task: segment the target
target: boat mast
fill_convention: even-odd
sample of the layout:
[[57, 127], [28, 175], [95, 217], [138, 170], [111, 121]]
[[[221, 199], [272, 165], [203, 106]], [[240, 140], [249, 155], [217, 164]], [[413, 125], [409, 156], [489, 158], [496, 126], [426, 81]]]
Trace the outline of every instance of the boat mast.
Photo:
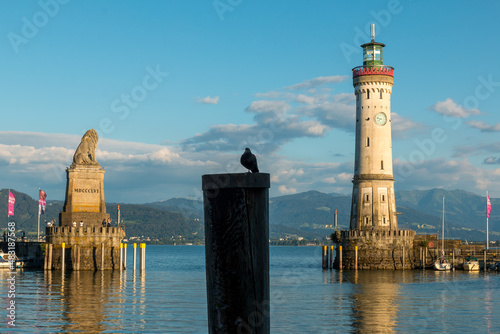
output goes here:
[[443, 200], [442, 217], [442, 252], [444, 256], [444, 214], [445, 200], [445, 196], [443, 196]]

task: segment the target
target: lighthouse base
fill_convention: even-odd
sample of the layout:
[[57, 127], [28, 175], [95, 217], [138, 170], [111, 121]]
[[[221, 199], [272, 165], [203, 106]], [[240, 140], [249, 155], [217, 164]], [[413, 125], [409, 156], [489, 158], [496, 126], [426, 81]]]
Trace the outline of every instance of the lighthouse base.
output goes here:
[[375, 231], [347, 230], [337, 232], [336, 245], [336, 256], [333, 265], [335, 269], [388, 269], [392, 270], [403, 269], [413, 269], [418, 266], [413, 245], [416, 232], [412, 230], [391, 230]]

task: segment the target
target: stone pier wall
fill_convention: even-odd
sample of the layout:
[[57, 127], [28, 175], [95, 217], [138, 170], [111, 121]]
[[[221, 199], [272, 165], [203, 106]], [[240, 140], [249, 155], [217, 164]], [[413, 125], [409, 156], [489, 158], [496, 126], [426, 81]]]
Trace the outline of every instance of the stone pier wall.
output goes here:
[[[121, 240], [125, 237], [125, 233], [122, 228], [116, 227], [80, 227], [60, 226], [58, 227], [48, 227], [46, 232], [47, 238], [47, 245], [52, 244], [52, 254], [51, 265], [49, 270], [53, 269], [57, 270], [62, 268], [62, 243], [65, 243], [65, 268], [71, 270], [76, 269], [77, 253], [79, 248], [79, 261], [80, 263], [79, 270], [106, 270], [119, 268], [120, 246]], [[102, 245], [104, 245], [104, 266], [101, 265], [102, 253]], [[45, 255], [48, 256], [47, 250]]]
[[334, 268], [340, 269], [340, 252], [338, 246], [342, 246], [342, 269], [355, 269], [356, 263], [356, 245], [358, 254], [357, 269], [414, 269], [419, 265], [418, 260], [419, 253], [415, 253], [413, 245], [416, 232], [412, 230], [361, 231], [362, 230], [349, 230], [347, 231], [341, 231], [336, 248], [336, 257], [334, 263]]

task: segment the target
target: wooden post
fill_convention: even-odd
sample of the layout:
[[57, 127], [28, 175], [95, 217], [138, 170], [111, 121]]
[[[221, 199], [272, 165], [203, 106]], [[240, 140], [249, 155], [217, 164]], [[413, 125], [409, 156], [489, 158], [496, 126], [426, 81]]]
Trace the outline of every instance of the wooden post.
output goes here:
[[355, 246], [355, 268], [357, 271], [358, 267], [358, 246]]
[[74, 257], [75, 255], [75, 261], [74, 270], [80, 270], [80, 249], [79, 245], [74, 245], [73, 248], [74, 253], [75, 251]]
[[62, 251], [61, 262], [61, 270], [64, 271], [65, 269], [65, 244], [63, 241], [61, 251]]
[[104, 243], [101, 243], [101, 266], [100, 270], [104, 270], [105, 258], [105, 248]]
[[137, 245], [135, 242], [133, 245], [133, 269], [134, 273], [136, 269], [136, 251]]
[[332, 269], [333, 269], [333, 259], [334, 247], [332, 244], [330, 247], [330, 261], [329, 268]]
[[48, 261], [47, 268], [48, 270], [52, 270], [52, 266], [53, 250], [53, 244], [49, 244], [48, 247], [49, 245], [49, 250]]
[[242, 173], [238, 174], [224, 174], [202, 175], [202, 185], [204, 200], [206, 269], [207, 279], [208, 328], [210, 333], [270, 333], [269, 253], [269, 197], [270, 175], [266, 173]]
[[119, 264], [119, 270], [122, 271], [123, 267], [123, 243], [120, 243], [120, 247]]
[[128, 244], [124, 243], [124, 250], [123, 265], [123, 269], [126, 270], [127, 264], [127, 245]]
[[44, 266], [44, 270], [47, 270], [48, 268], [48, 250], [49, 244], [46, 243], [45, 245], [45, 249]]
[[146, 249], [146, 245], [145, 243], [141, 243], [140, 246], [140, 269], [142, 272], [145, 271], [145, 263]]
[[426, 268], [427, 264], [428, 248], [429, 247], [425, 247], [425, 251], [424, 262], [424, 271]]
[[328, 263], [328, 248], [325, 244], [323, 247], [322, 245], [322, 269], [327, 269]]
[[343, 246], [339, 245], [339, 269], [341, 270], [343, 269], [342, 262], [342, 247]]
[[403, 245], [402, 250], [402, 268], [404, 271], [405, 267], [405, 248]]
[[455, 249], [453, 249], [452, 254], [452, 270], [455, 270]]
[[484, 263], [484, 271], [487, 271], [487, 250], [485, 249], [483, 253]]

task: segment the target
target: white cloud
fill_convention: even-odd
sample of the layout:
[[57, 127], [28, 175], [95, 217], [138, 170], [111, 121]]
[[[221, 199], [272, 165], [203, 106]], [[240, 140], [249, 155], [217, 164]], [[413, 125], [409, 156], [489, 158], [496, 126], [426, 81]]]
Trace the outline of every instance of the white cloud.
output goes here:
[[288, 111], [291, 107], [287, 102], [278, 100], [279, 101], [258, 100], [260, 101], [253, 101], [246, 109], [247, 112], [255, 113], [257, 114], [262, 113], [283, 114]]
[[338, 75], [336, 76], [319, 77], [304, 81], [304, 82], [296, 84], [286, 87], [287, 89], [292, 90], [309, 89], [318, 87], [318, 86], [330, 83], [339, 83], [343, 81], [349, 77], [347, 76], [340, 76]]
[[336, 183], [336, 181], [335, 177], [331, 177], [323, 179], [323, 182], [330, 184], [332, 184]]
[[424, 128], [423, 124], [417, 123], [410, 119], [402, 116], [396, 113], [392, 112], [391, 117], [392, 136], [395, 138], [406, 138], [408, 134], [412, 133], [416, 130], [420, 130]]
[[218, 104], [219, 100], [219, 96], [212, 97], [208, 96], [203, 98], [198, 98], [197, 102], [199, 103], [206, 104]]
[[493, 125], [491, 125], [485, 122], [479, 121], [470, 121], [466, 122], [470, 127], [478, 129], [482, 131], [483, 132], [499, 132], [500, 130], [500, 123], [497, 123]]
[[284, 195], [295, 194], [297, 193], [297, 190], [294, 188], [287, 188], [286, 186], [282, 185], [278, 187], [280, 188], [279, 189], [280, 193]]
[[459, 105], [450, 98], [448, 98], [444, 101], [440, 101], [429, 108], [443, 115], [450, 117], [465, 118], [471, 115], [476, 115], [481, 113], [478, 109], [467, 109], [463, 106]]

